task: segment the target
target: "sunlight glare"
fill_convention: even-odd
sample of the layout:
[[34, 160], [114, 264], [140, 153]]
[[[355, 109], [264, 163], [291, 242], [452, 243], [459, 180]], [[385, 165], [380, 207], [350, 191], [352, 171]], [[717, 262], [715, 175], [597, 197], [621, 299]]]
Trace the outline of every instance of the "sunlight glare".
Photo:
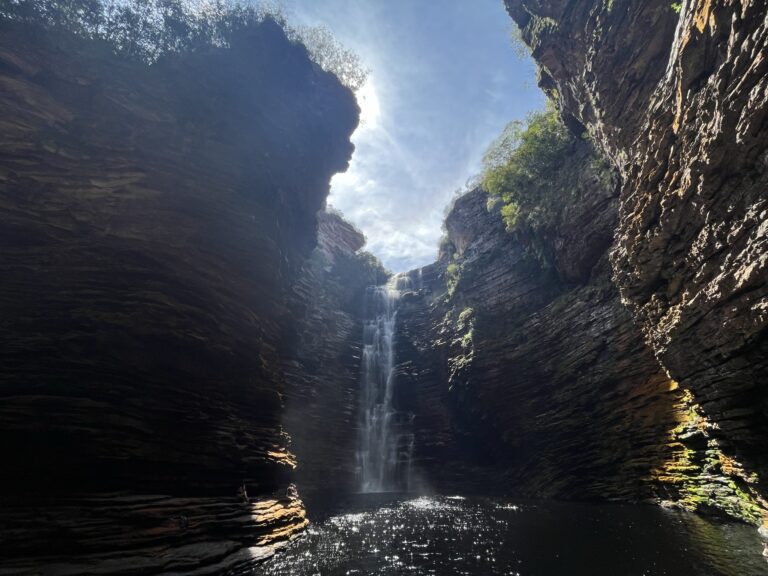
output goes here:
[[380, 116], [380, 103], [373, 79], [369, 76], [366, 82], [356, 95], [358, 104], [361, 110], [360, 117], [360, 127], [363, 129], [374, 129], [378, 127], [378, 123]]

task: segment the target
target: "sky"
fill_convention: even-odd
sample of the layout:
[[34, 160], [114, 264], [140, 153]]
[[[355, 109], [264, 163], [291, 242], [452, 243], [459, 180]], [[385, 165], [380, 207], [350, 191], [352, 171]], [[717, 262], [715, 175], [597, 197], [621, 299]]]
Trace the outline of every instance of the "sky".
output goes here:
[[544, 97], [536, 85], [534, 62], [517, 54], [510, 40], [512, 23], [499, 0], [290, 0], [284, 3], [291, 21], [301, 25], [326, 25], [343, 45], [357, 53], [370, 71], [367, 83], [357, 94], [361, 110], [361, 125], [351, 138], [356, 148], [348, 171], [333, 177], [329, 204], [342, 211], [367, 237], [367, 248], [394, 272], [406, 271], [435, 261], [445, 210], [457, 190], [480, 171], [482, 153], [510, 120], [523, 120], [528, 112], [544, 107]]

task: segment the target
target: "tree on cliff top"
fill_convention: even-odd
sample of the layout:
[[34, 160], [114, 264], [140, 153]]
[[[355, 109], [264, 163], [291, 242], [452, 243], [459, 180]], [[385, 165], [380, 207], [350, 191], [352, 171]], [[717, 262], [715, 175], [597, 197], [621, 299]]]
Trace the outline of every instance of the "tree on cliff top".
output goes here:
[[556, 110], [550, 104], [545, 111], [532, 114], [525, 123], [517, 121], [509, 123], [484, 155], [482, 185], [490, 196], [489, 207], [501, 206], [501, 214], [508, 230], [514, 230], [522, 221], [534, 229], [550, 224], [562, 201], [562, 194], [568, 189], [569, 183], [561, 172], [562, 160], [573, 146], [576, 140], [562, 122]]
[[368, 74], [357, 55], [342, 46], [328, 29], [323, 27], [294, 27], [289, 24], [282, 10], [276, 5], [264, 2], [252, 3], [224, 0], [0, 0], [0, 19], [18, 20], [50, 27], [64, 28], [80, 36], [105, 40], [119, 53], [151, 63], [166, 53], [187, 51], [206, 46], [227, 46], [236, 33], [270, 19], [281, 26], [290, 40], [305, 46], [311, 59], [324, 70], [335, 75], [342, 84], [356, 92], [365, 82]]

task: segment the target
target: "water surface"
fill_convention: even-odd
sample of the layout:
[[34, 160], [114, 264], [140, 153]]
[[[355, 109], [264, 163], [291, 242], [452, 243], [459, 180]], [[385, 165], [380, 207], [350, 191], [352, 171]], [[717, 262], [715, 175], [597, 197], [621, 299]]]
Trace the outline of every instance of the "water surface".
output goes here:
[[649, 506], [580, 504], [449, 497], [427, 497], [411, 498], [380, 496], [359, 498], [344, 505], [346, 509], [313, 525], [304, 536], [258, 571], [265, 576], [465, 575], [470, 576], [754, 576], [768, 574], [768, 565], [761, 555], [762, 546], [755, 527], [734, 523], [724, 523], [678, 511]]

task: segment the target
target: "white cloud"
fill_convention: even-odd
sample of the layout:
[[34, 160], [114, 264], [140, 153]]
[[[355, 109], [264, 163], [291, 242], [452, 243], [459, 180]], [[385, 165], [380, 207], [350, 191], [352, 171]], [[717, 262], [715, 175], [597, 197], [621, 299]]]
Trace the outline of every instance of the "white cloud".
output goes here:
[[421, 266], [435, 260], [444, 210], [456, 189], [478, 170], [482, 152], [509, 120], [523, 117], [528, 110], [542, 106], [541, 94], [526, 87], [534, 76], [533, 66], [516, 58], [508, 40], [509, 20], [498, 0], [476, 0], [469, 11], [465, 0], [430, 2], [359, 0], [302, 0], [294, 3], [293, 11], [303, 24], [324, 24], [334, 31], [340, 41], [357, 52], [371, 71], [369, 82], [358, 94], [362, 122], [352, 139], [356, 148], [348, 172], [334, 176], [329, 201], [366, 234], [369, 249], [395, 272]]

